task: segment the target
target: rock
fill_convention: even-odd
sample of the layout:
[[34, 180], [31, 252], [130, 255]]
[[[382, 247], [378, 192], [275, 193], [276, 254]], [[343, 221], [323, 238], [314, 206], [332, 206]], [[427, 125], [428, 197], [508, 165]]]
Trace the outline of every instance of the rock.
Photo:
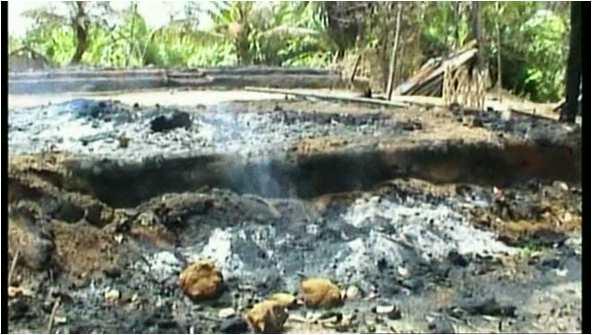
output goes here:
[[288, 314], [285, 307], [276, 301], [272, 300], [266, 300], [257, 304], [247, 313], [246, 318], [248, 322], [255, 332], [262, 333], [278, 333], [282, 332], [284, 324], [288, 317]]
[[61, 324], [65, 324], [67, 322], [67, 318], [64, 316], [55, 316], [54, 319], [54, 324], [58, 325]]
[[19, 286], [9, 286], [8, 289], [8, 297], [11, 298], [17, 297], [23, 294], [23, 289]]
[[151, 211], [147, 211], [149, 212], [144, 212], [139, 215], [137, 221], [143, 226], [148, 226], [155, 225], [159, 223], [160, 223], [159, 218]]
[[553, 184], [554, 187], [561, 189], [561, 190], [566, 192], [569, 191], [569, 185], [568, 187], [567, 183], [559, 181], [554, 181]]
[[410, 273], [408, 269], [404, 267], [400, 266], [398, 266], [397, 269], [398, 274], [402, 277], [406, 278], [409, 277]]
[[218, 313], [218, 317], [222, 319], [228, 318], [232, 316], [236, 313], [234, 309], [230, 307], [228, 308], [224, 308], [220, 309]]
[[561, 265], [560, 259], [554, 258], [550, 259], [546, 259], [541, 262], [542, 267], [559, 268]]
[[380, 258], [377, 262], [377, 270], [380, 272], [382, 272], [386, 270], [388, 266], [388, 263], [385, 258]]
[[120, 299], [121, 295], [120, 291], [116, 290], [117, 289], [113, 289], [105, 292], [104, 297], [106, 301], [113, 302], [117, 301]]
[[139, 263], [140, 268], [146, 273], [150, 273], [150, 276], [161, 283], [175, 277], [180, 271], [182, 266], [181, 262], [173, 252], [167, 251], [162, 251], [146, 257], [147, 262], [143, 262]]
[[503, 110], [501, 113], [501, 119], [504, 121], [510, 121], [512, 118], [512, 112], [509, 110]]
[[274, 293], [269, 299], [277, 302], [283, 306], [289, 309], [292, 309], [297, 307], [298, 305], [296, 297], [294, 295], [287, 293]]
[[362, 293], [360, 289], [356, 286], [354, 285], [350, 285], [343, 293], [343, 298], [344, 300], [353, 301], [358, 300], [362, 298]]
[[481, 119], [476, 117], [472, 119], [471, 126], [474, 127], [483, 127], [483, 123]]
[[418, 278], [409, 278], [405, 279], [399, 280], [400, 285], [414, 292], [417, 292], [423, 288], [424, 286], [422, 279]]
[[434, 333], [445, 334], [453, 334], [456, 332], [455, 331], [454, 327], [450, 321], [442, 317], [437, 317], [429, 322], [428, 327], [428, 329]]
[[453, 264], [457, 266], [464, 267], [468, 266], [468, 262], [466, 258], [462, 255], [457, 252], [458, 251], [453, 250], [448, 253], [448, 260]]
[[300, 284], [300, 293], [307, 307], [318, 307], [329, 308], [337, 306], [342, 303], [341, 294], [339, 288], [329, 280], [322, 278], [311, 278], [303, 280]]
[[118, 147], [121, 148], [126, 148], [129, 146], [130, 138], [127, 137], [123, 135], [122, 135], [118, 137]]
[[239, 316], [234, 316], [224, 319], [221, 323], [219, 329], [221, 333], [228, 334], [243, 334], [248, 332], [249, 328], [248, 324], [246, 320]]
[[466, 303], [460, 307], [466, 311], [470, 314], [477, 315], [487, 315], [492, 316], [511, 317], [515, 317], [515, 313], [516, 307], [511, 305], [500, 305], [493, 297], [481, 301], [471, 302]]
[[394, 305], [382, 305], [380, 306], [376, 306], [374, 309], [375, 313], [381, 315], [386, 315], [389, 319], [393, 320], [397, 320], [401, 318], [401, 312], [399, 308]]
[[180, 286], [186, 295], [195, 300], [209, 299], [217, 297], [221, 291], [223, 280], [221, 272], [217, 269], [213, 263], [206, 261], [199, 261], [189, 266], [180, 274], [179, 281]]
[[190, 115], [186, 112], [182, 112], [176, 111], [169, 115], [162, 115], [155, 118], [150, 122], [150, 127], [153, 132], [163, 132], [178, 128], [189, 128], [191, 125], [191, 120]]

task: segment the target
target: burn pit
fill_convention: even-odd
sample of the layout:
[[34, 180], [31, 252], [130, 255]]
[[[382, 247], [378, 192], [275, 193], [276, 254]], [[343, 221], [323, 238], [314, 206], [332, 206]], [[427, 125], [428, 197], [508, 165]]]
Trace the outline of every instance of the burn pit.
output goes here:
[[[384, 300], [396, 299], [421, 314], [430, 310], [429, 303], [419, 303], [407, 297], [429, 299], [432, 285], [454, 285], [470, 271], [488, 271], [499, 255], [515, 255], [519, 250], [500, 239], [496, 229], [478, 227], [477, 213], [497, 216], [495, 186], [515, 193], [509, 214], [518, 219], [526, 218], [520, 206], [532, 206], [536, 219], [542, 218], [538, 188], [571, 195], [570, 210], [575, 213], [574, 186], [580, 179], [578, 145], [568, 140], [572, 130], [558, 127], [549, 141], [541, 141], [536, 132], [556, 126], [550, 124], [513, 120], [515, 127], [483, 114], [483, 127], [475, 130], [460, 126], [454, 129], [468, 133], [448, 133], [431, 139], [421, 134], [434, 132], [439, 123], [452, 127], [454, 115], [440, 121], [421, 118], [430, 111], [409, 112], [373, 109], [355, 113], [338, 112], [341, 106], [313, 105], [313, 111], [300, 108], [298, 104], [269, 102], [265, 104], [231, 103], [207, 107], [131, 106], [111, 101], [80, 100], [60, 105], [11, 111], [9, 136], [11, 153], [11, 202], [16, 206], [27, 206], [27, 200], [40, 204], [36, 215], [48, 215], [73, 227], [80, 224], [123, 238], [112, 252], [126, 255], [120, 269], [126, 282], [108, 279], [77, 289], [72, 295], [89, 306], [99, 305], [103, 290], [117, 287], [123, 291], [141, 292], [148, 302], [166, 301], [166, 306], [179, 303], [174, 311], [166, 309], [163, 313], [182, 323], [196, 318], [191, 303], [183, 300], [175, 285], [178, 272], [190, 261], [205, 257], [213, 259], [221, 269], [229, 287], [219, 303], [223, 306], [235, 304], [233, 293], [259, 298], [278, 291], [295, 291], [301, 276], [330, 276], [344, 286], [357, 285], [366, 295], [376, 294]], [[191, 125], [155, 132], [151, 127], [152, 120], [172, 120], [175, 113], [189, 113]], [[471, 281], [475, 291], [493, 292], [499, 287], [495, 270], [489, 278]], [[101, 321], [107, 319], [121, 331], [124, 317], [99, 313]], [[526, 290], [504, 294], [500, 299], [531, 298]], [[107, 271], [100, 267], [80, 270], [93, 278]], [[362, 301], [344, 306], [344, 311], [363, 309], [367, 302]], [[76, 321], [76, 313], [83, 315], [82, 307], [66, 307]], [[457, 265], [455, 252], [471, 265], [466, 268]], [[578, 277], [575, 265], [570, 263], [569, 279]], [[255, 293], [244, 293], [244, 285], [255, 287]], [[198, 313], [215, 313], [216, 304]], [[451, 184], [457, 188], [440, 194], [433, 190], [449, 189]], [[129, 139], [124, 147], [119, 138]]]
[[[276, 105], [273, 111], [247, 111], [243, 106], [222, 105], [207, 109], [181, 111], [177, 108], [154, 107], [143, 110], [110, 101], [75, 100], [64, 104], [12, 113], [10, 147], [19, 154], [48, 149], [78, 154], [76, 158], [65, 163], [77, 185], [69, 187], [68, 177], [61, 182], [66, 189], [91, 194], [112, 207], [133, 207], [153, 197], [172, 192], [194, 191], [204, 187], [216, 187], [273, 198], [311, 198], [325, 194], [369, 189], [376, 185], [394, 178], [418, 178], [433, 182], [473, 183], [492, 186], [503, 186], [533, 178], [577, 182], [580, 178], [574, 149], [563, 144], [540, 145], [536, 143], [501, 144], [497, 143], [465, 143], [461, 140], [418, 143], [411, 146], [394, 146], [381, 148], [380, 137], [398, 137], [403, 142], [422, 126], [415, 120], [395, 120], [381, 111], [355, 115], [335, 113], [302, 112], [285, 110]], [[183, 123], [161, 132], [155, 132], [152, 127], [154, 120], [161, 121], [175, 114], [182, 114]], [[314, 152], [298, 152], [305, 140], [318, 137], [330, 144]], [[123, 136], [129, 139], [124, 149], [118, 140]], [[44, 118], [33, 123], [30, 118], [41, 113]]]

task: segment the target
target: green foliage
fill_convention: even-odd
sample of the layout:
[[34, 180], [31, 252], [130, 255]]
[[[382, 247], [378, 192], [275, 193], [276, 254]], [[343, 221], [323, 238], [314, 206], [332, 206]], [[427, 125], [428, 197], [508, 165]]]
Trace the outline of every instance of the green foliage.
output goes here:
[[[82, 57], [82, 63], [93, 66], [118, 68], [150, 66], [161, 67], [192, 67], [260, 64], [265, 65], [325, 67], [332, 62], [336, 53], [341, 56], [348, 50], [370, 56], [378, 78], [386, 74], [394, 35], [396, 3], [330, 4], [315, 2], [286, 2], [264, 3], [221, 1], [213, 3], [214, 9], [208, 10], [214, 25], [208, 31], [198, 30], [198, 14], [206, 11], [200, 2], [188, 2], [185, 11], [185, 19], [172, 20], [163, 27], [151, 28], [137, 11], [133, 2], [128, 9], [118, 12], [109, 9], [108, 2], [85, 6], [89, 21], [88, 48]], [[501, 51], [503, 86], [538, 101], [556, 100], [562, 95], [568, 43], [568, 6], [560, 3], [510, 2], [482, 3], [482, 29], [490, 69], [497, 72], [497, 54]], [[469, 5], [465, 3], [404, 3], [400, 47], [405, 50], [399, 55], [401, 78], [409, 75], [428, 58], [445, 54], [467, 42], [470, 29]], [[75, 7], [66, 3], [67, 15], [61, 14], [47, 6], [26, 12], [27, 16], [34, 19], [36, 23], [23, 39], [10, 39], [9, 50], [26, 47], [44, 56], [56, 66], [67, 66], [77, 47], [71, 20]], [[499, 51], [496, 42], [498, 27], [501, 34], [502, 45]]]
[[251, 3], [233, 2], [219, 5], [217, 10], [210, 13], [215, 24], [214, 32], [233, 45], [232, 50], [241, 64], [287, 65], [314, 59], [315, 64], [326, 64], [324, 53], [330, 52], [332, 43], [327, 43], [324, 27], [317, 12], [317, 7], [311, 3], [295, 3], [283, 2], [270, 6], [255, 6]]
[[462, 5], [459, 3], [440, 2], [442, 3], [435, 3], [431, 6], [427, 7], [425, 16], [431, 18], [425, 21], [424, 28], [422, 32], [422, 49], [426, 51], [426, 56], [431, 57], [439, 56], [447, 53], [451, 51], [456, 47], [464, 45], [468, 40], [470, 33], [470, 27], [466, 13], [466, 9], [460, 13], [460, 17], [457, 17], [453, 7]]
[[54, 64], [60, 66], [68, 64], [75, 50], [74, 33], [70, 27], [58, 25], [52, 25], [44, 29], [36, 29], [29, 31], [26, 39], [21, 42], [22, 44], [43, 55]]
[[567, 52], [567, 30], [563, 21], [556, 15], [548, 11], [538, 11], [535, 15], [526, 22], [522, 27], [522, 32], [528, 42], [526, 44], [525, 57], [529, 60], [526, 66], [526, 76], [524, 80], [526, 91], [530, 93], [532, 99], [536, 101], [552, 100], [557, 101], [563, 93], [563, 83], [565, 76], [565, 68]]
[[[557, 101], [561, 96], [563, 92], [568, 40], [566, 13], [562, 6], [552, 12], [539, 3], [528, 2], [508, 3], [501, 2], [497, 7], [492, 2], [483, 7], [483, 14], [485, 29], [489, 36], [490, 40], [494, 40], [497, 23], [501, 31], [501, 46], [503, 86], [513, 90], [516, 94], [527, 95], [534, 101]], [[498, 52], [496, 43], [489, 43], [487, 48], [490, 64], [497, 64], [495, 58]]]

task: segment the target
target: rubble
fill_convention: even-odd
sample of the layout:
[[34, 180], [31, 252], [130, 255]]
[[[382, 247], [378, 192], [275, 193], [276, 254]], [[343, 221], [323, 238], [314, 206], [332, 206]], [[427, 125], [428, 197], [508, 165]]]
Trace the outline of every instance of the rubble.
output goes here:
[[154, 132], [163, 132], [178, 128], [183, 128], [188, 129], [192, 124], [189, 113], [183, 112], [175, 111], [168, 115], [161, 115], [156, 117], [150, 121], [150, 129]]
[[374, 308], [375, 313], [380, 315], [384, 315], [388, 317], [389, 319], [396, 320], [401, 318], [401, 312], [399, 308], [397, 306], [393, 305], [379, 305]]
[[347, 288], [342, 294], [342, 298], [345, 300], [350, 301], [354, 301], [362, 298], [362, 293], [360, 289], [356, 286], [355, 285], [351, 285], [347, 287]]
[[460, 307], [469, 313], [474, 314], [505, 317], [515, 317], [516, 307], [511, 305], [503, 305], [498, 302], [495, 298], [491, 297], [477, 301], [468, 302], [461, 306]]
[[243, 334], [247, 333], [249, 329], [249, 325], [243, 318], [239, 316], [234, 316], [236, 317], [227, 318], [223, 320], [219, 328], [221, 333], [228, 334]]
[[456, 70], [463, 67], [468, 67], [474, 62], [478, 52], [475, 41], [471, 41], [461, 49], [445, 57], [430, 59], [410, 78], [399, 86], [398, 92], [403, 95], [434, 96], [441, 96], [444, 79], [444, 74], [447, 69]]
[[[62, 299], [60, 313], [68, 322], [53, 325], [56, 332], [203, 332], [248, 333], [247, 314], [253, 330], [300, 332], [426, 331], [433, 325], [425, 317], [439, 312], [447, 324], [435, 330], [464, 332], [496, 330], [497, 322], [483, 318], [482, 312], [508, 315], [506, 301], [514, 303], [512, 323], [503, 325], [505, 331], [577, 329], [576, 315], [581, 309], [581, 192], [577, 168], [578, 130], [518, 117], [507, 123], [494, 112], [477, 116], [483, 127], [466, 127], [453, 120], [457, 116], [447, 111], [385, 110], [315, 102], [234, 103], [195, 108], [173, 107], [191, 116], [191, 127], [152, 133], [149, 122], [170, 112], [169, 108], [136, 108], [115, 102], [101, 104], [81, 101], [11, 112], [9, 187], [10, 215], [9, 252], [14, 258], [17, 248], [21, 253], [13, 274], [13, 287], [34, 288], [34, 294], [20, 294], [12, 288], [11, 331], [46, 331], [47, 316], [57, 295]], [[536, 314], [548, 314], [558, 299], [570, 305], [560, 316], [533, 326]], [[494, 296], [498, 305], [470, 307], [482, 296]], [[105, 292], [118, 291], [118, 298], [105, 309]], [[131, 139], [126, 147], [120, 147], [117, 139], [122, 133]], [[551, 139], [544, 146], [535, 142], [546, 136]]]
[[116, 302], [120, 299], [121, 295], [121, 294], [118, 290], [114, 289], [112, 289], [107, 291], [106, 291], [104, 295], [106, 301], [111, 302]]
[[228, 307], [230, 308], [224, 308], [219, 310], [218, 315], [219, 318], [223, 319], [231, 317], [236, 314], [236, 311], [232, 308]]

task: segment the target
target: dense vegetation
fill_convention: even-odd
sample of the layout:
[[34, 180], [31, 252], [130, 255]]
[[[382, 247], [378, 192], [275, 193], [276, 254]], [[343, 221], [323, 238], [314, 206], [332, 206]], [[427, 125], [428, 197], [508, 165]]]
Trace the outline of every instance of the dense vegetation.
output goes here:
[[[248, 2], [217, 2], [207, 10], [200, 2], [188, 2], [182, 19], [171, 17], [169, 23], [161, 27], [149, 27], [133, 2], [126, 10], [114, 11], [107, 2], [70, 3], [68, 13], [59, 15], [48, 6], [24, 13], [36, 22], [22, 39], [10, 38], [10, 50], [30, 50], [54, 66], [60, 67], [74, 64], [115, 68], [138, 67], [193, 67], [235, 65], [266, 65], [318, 67], [345, 66], [362, 54], [372, 77], [385, 79], [394, 38], [397, 2], [278, 2], [270, 5]], [[497, 81], [498, 53], [502, 71], [502, 87], [537, 101], [557, 100], [563, 95], [569, 40], [569, 3], [503, 2], [485, 2], [480, 7], [483, 50], [493, 84]], [[403, 3], [396, 81], [400, 83], [431, 57], [440, 56], [460, 47], [470, 39], [471, 20], [470, 3], [458, 2], [439, 3]], [[198, 24], [199, 13], [207, 13], [212, 18], [213, 26], [205, 31]]]

